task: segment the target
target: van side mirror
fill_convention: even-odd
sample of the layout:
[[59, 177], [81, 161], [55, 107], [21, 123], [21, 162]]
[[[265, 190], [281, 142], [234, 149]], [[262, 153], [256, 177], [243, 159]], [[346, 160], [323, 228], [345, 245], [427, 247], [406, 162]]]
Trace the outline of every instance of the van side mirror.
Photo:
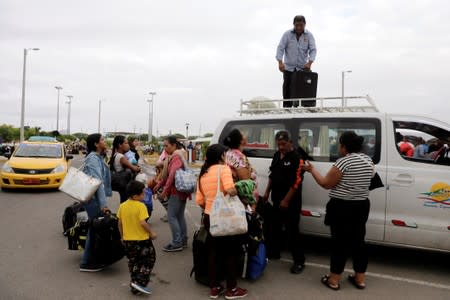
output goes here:
[[11, 153], [5, 153], [4, 156], [8, 159], [10, 159], [11, 155]]
[[66, 159], [67, 161], [74, 158], [74, 156], [72, 155], [66, 155]]

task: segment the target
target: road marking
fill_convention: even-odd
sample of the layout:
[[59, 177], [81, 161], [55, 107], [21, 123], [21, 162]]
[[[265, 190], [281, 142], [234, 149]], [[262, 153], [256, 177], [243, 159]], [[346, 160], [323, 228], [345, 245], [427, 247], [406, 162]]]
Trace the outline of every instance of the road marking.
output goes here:
[[[395, 276], [385, 274], [370, 272], [366, 272], [366, 275], [372, 277], [389, 280], [394, 281], [403, 282], [423, 286], [448, 290], [450, 290], [450, 285], [440, 284], [427, 281], [413, 279]], [[318, 268], [325, 269], [329, 270], [329, 265], [314, 263], [307, 262], [305, 265]], [[185, 212], [189, 219], [195, 226], [195, 228], [199, 228], [200, 224], [195, 221], [192, 215], [188, 209], [186, 209]], [[291, 259], [281, 258], [280, 260], [285, 262], [294, 263]], [[194, 207], [198, 208], [198, 206], [194, 204], [188, 204], [187, 207]], [[345, 272], [351, 273], [354, 271], [351, 269], [344, 269]]]
[[[367, 276], [384, 279], [395, 281], [403, 282], [413, 284], [430, 287], [443, 289], [450, 290], [450, 285], [440, 284], [427, 281], [413, 279], [395, 276], [378, 273], [371, 272], [367, 272], [366, 275]], [[325, 269], [329, 270], [329, 265], [314, 263], [310, 263], [306, 262], [305, 265], [318, 268]], [[293, 263], [293, 261], [289, 259], [282, 258], [279, 260], [286, 262]], [[350, 273], [354, 272], [353, 271], [352, 269], [346, 269], [343, 271]]]

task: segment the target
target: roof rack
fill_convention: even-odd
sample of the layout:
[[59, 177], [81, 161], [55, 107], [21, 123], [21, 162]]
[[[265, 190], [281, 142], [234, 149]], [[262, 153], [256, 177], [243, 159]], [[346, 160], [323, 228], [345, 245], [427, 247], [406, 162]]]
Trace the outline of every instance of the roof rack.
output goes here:
[[[299, 98], [291, 99], [278, 99], [274, 100], [270, 99], [264, 100], [255, 100], [243, 101], [241, 98], [240, 108], [239, 112], [241, 116], [245, 114], [251, 115], [256, 114], [270, 114], [293, 113], [337, 112], [377, 112], [379, 111], [372, 98], [368, 95], [364, 96], [336, 97]], [[300, 104], [302, 100], [316, 100], [316, 107], [302, 107], [301, 105], [296, 107], [283, 107], [283, 103], [289, 101], [299, 101]]]

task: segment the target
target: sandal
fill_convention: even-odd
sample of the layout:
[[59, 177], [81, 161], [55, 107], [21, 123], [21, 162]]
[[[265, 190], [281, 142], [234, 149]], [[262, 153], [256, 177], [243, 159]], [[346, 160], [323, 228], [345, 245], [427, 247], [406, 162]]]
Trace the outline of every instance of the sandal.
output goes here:
[[356, 280], [355, 276], [353, 275], [348, 275], [348, 281], [354, 286], [358, 289], [365, 289], [366, 286], [365, 283], [358, 283]]
[[329, 275], [323, 275], [323, 277], [321, 279], [322, 284], [323, 284], [327, 287], [335, 291], [339, 290], [340, 289], [340, 285], [338, 284], [335, 285], [330, 283], [329, 280]]

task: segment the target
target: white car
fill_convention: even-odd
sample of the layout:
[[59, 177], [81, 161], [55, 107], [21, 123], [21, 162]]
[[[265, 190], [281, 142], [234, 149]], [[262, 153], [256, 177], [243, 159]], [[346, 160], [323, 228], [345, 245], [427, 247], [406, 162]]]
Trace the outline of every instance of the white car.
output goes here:
[[[365, 151], [373, 160], [384, 184], [384, 188], [379, 188], [370, 192], [371, 209], [367, 227], [366, 239], [373, 243], [450, 252], [450, 162], [448, 145], [450, 145], [450, 125], [433, 119], [417, 116], [395, 115], [379, 112], [369, 97], [360, 97], [370, 103], [363, 105], [340, 105], [339, 99], [318, 99], [318, 108], [261, 108], [241, 109], [241, 116], [222, 121], [212, 139], [211, 143], [221, 143], [230, 131], [235, 128], [240, 129], [249, 140], [244, 152], [257, 172], [259, 193], [263, 195], [268, 181], [269, 167], [276, 148], [274, 137], [279, 130], [287, 130], [291, 133], [294, 143], [302, 147], [314, 161], [314, 165], [322, 174], [326, 174], [338, 157], [337, 145], [340, 132], [351, 130], [365, 137]], [[329, 236], [329, 228], [324, 225], [325, 207], [328, 200], [328, 191], [320, 187], [307, 172], [303, 184], [303, 198], [302, 215], [300, 229], [304, 234]], [[397, 139], [400, 134], [429, 140], [427, 157], [408, 157], [400, 153]], [[326, 106], [327, 101], [339, 104]]]

